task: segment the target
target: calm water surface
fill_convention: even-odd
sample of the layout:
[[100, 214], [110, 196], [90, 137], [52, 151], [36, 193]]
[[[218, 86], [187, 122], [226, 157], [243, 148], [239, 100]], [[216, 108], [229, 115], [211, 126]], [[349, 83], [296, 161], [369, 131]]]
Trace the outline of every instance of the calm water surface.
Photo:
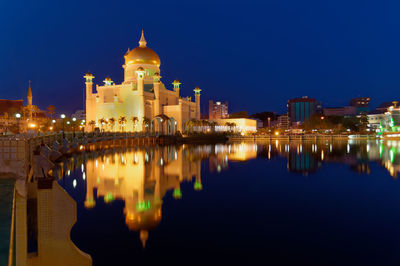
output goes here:
[[77, 203], [77, 221], [71, 232], [71, 239], [83, 251], [91, 255], [94, 265], [154, 265], [158, 264], [193, 265], [227, 264], [266, 265], [400, 265], [400, 184], [396, 174], [400, 169], [400, 142], [343, 142], [293, 143], [274, 141], [270, 143], [235, 143], [224, 145], [176, 146], [140, 149], [113, 150], [85, 154], [73, 157], [60, 164], [54, 172], [59, 179], [59, 183]]

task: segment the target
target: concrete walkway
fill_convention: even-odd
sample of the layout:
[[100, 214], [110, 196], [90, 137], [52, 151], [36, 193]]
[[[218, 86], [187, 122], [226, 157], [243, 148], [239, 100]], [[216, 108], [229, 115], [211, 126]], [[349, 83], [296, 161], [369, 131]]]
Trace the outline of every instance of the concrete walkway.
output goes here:
[[0, 265], [7, 265], [8, 261], [9, 250], [10, 240], [10, 234], [12, 211], [13, 194], [14, 184], [15, 179], [0, 179]]

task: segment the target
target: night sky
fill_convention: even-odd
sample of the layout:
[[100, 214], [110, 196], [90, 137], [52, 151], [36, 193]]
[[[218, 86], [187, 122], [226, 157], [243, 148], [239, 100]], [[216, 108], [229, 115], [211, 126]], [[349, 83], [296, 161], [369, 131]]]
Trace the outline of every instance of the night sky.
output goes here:
[[161, 69], [162, 81], [171, 89], [170, 83], [177, 77], [182, 83], [181, 96], [192, 96], [194, 86], [202, 88], [202, 112], [206, 111], [208, 99], [228, 101], [230, 111], [247, 110], [251, 113], [266, 111], [285, 112], [287, 99], [307, 95], [322, 101], [324, 107], [347, 105], [351, 97], [368, 96], [372, 98], [372, 107], [398, 97], [400, 86], [400, 1], [341, 1], [301, 1], [297, 0], [233, 1], [102, 1], [0, 1], [0, 33], [0, 99], [26, 99], [28, 80], [32, 80], [33, 102], [43, 109], [52, 104], [56, 106], [56, 112], [72, 112], [83, 107], [84, 80], [83, 76], [88, 70], [94, 74], [96, 84], [102, 84], [107, 74], [118, 84], [123, 81], [123, 56], [127, 49], [136, 47], [143, 27], [149, 47], [155, 50], [161, 58]]

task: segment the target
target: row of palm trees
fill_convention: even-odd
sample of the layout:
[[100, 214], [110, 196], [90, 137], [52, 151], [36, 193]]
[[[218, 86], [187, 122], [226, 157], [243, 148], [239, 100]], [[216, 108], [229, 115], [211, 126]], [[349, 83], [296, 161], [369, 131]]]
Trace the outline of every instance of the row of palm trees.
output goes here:
[[[200, 127], [201, 132], [205, 132], [209, 129], [213, 132], [215, 132], [215, 128], [217, 125], [218, 124], [214, 121], [202, 120], [191, 119], [186, 122], [186, 128], [187, 128], [189, 132], [193, 132], [194, 128], [196, 127], [198, 131], [199, 127]], [[236, 126], [236, 123], [232, 122], [228, 122], [224, 125], [228, 127], [229, 131], [233, 131]]]
[[[102, 131], [103, 131], [105, 126], [110, 125], [113, 132], [114, 128], [115, 125], [117, 121], [118, 123], [121, 131], [124, 131], [124, 129], [127, 123], [127, 118], [124, 116], [119, 116], [118, 120], [113, 117], [112, 117], [108, 119], [102, 118], [98, 120], [98, 124], [99, 124]], [[136, 130], [136, 128], [139, 122], [139, 118], [135, 116], [133, 116], [129, 119], [132, 123], [134, 130]], [[143, 120], [143, 126], [144, 126], [146, 130], [146, 132], [149, 127], [150, 123], [149, 119], [144, 117]], [[88, 122], [91, 127], [92, 127], [92, 131], [93, 131], [96, 125], [96, 120], [92, 120]]]
[[[186, 122], [186, 127], [189, 132], [193, 132], [195, 127], [199, 130], [199, 126], [202, 133], [210, 130], [215, 133], [215, 128], [218, 124], [214, 121], [202, 120], [191, 119]], [[112, 132], [117, 121], [120, 126], [120, 130], [123, 131], [127, 123], [127, 118], [124, 116], [119, 116], [118, 121], [113, 117], [108, 119], [102, 118], [98, 120], [98, 122], [102, 131], [104, 130], [104, 126], [110, 125]], [[132, 124], [135, 131], [137, 126], [139, 122], [138, 117], [132, 116], [130, 120]], [[148, 130], [151, 122], [150, 119], [143, 117], [143, 125], [146, 131]], [[232, 132], [237, 125], [233, 122], [225, 122], [225, 126]], [[94, 120], [88, 122], [91, 127], [93, 132], [96, 123]]]

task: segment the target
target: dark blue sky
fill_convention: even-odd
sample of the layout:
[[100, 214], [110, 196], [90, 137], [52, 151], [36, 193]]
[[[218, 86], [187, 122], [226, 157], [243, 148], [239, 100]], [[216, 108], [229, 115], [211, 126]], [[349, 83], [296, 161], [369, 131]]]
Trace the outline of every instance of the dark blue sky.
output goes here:
[[96, 76], [95, 82], [100, 84], [108, 74], [117, 84], [123, 80], [123, 56], [127, 49], [136, 47], [142, 27], [149, 45], [161, 58], [161, 73], [164, 83], [168, 85], [177, 77], [182, 83], [181, 92], [182, 96], [191, 95], [196, 84], [203, 89], [202, 98], [204, 104], [209, 99], [230, 101], [230, 111], [247, 110], [251, 113], [269, 110], [284, 112], [288, 98], [306, 95], [320, 99], [324, 106], [347, 105], [351, 97], [368, 96], [372, 97], [372, 106], [397, 98], [400, 87], [400, 1], [310, 1], [288, 0], [242, 1], [99, 1], [0, 1], [0, 31], [0, 98], [18, 99], [25, 98], [29, 79], [31, 78], [35, 104], [42, 108], [54, 103], [58, 112], [69, 112], [82, 108], [84, 85], [83, 75], [89, 70]]

